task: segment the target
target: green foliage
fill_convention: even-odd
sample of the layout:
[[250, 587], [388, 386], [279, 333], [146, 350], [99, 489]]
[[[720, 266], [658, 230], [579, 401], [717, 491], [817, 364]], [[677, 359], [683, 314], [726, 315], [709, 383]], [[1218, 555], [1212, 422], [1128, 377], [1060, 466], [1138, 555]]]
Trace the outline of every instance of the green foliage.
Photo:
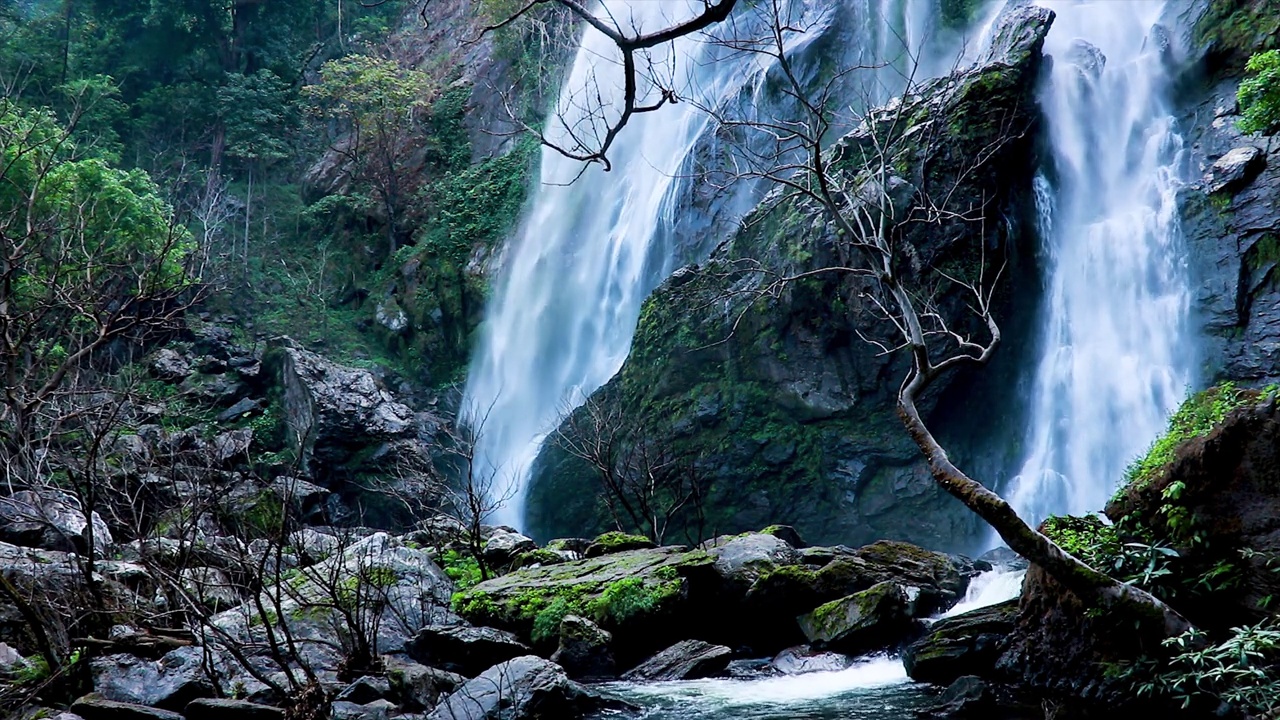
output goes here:
[[1170, 420], [1167, 432], [1156, 441], [1144, 456], [1134, 461], [1126, 470], [1127, 482], [1139, 487], [1151, 482], [1175, 459], [1177, 449], [1188, 440], [1207, 434], [1223, 421], [1228, 413], [1254, 399], [1255, 395], [1239, 389], [1230, 382], [1195, 394], [1178, 409]]
[[632, 534], [619, 531], [610, 531], [597, 536], [591, 544], [600, 546], [608, 552], [613, 552], [620, 548], [646, 547], [652, 545], [652, 541], [644, 535]]
[[1185, 709], [1199, 698], [1210, 698], [1224, 702], [1255, 717], [1275, 717], [1280, 711], [1280, 632], [1274, 618], [1255, 625], [1233, 628], [1226, 639], [1216, 644], [1208, 643], [1203, 633], [1194, 629], [1164, 642], [1175, 653], [1158, 671], [1153, 678], [1139, 683], [1136, 688], [1139, 696], [1162, 695], [1180, 701]]
[[217, 91], [218, 114], [226, 131], [226, 154], [238, 158], [268, 162], [288, 158], [290, 149], [286, 141], [298, 123], [296, 102], [291, 86], [270, 70], [261, 69], [252, 74], [229, 73], [224, 84]]
[[1238, 89], [1238, 100], [1242, 116], [1238, 126], [1242, 132], [1272, 134], [1280, 125], [1280, 50], [1271, 50], [1252, 55], [1245, 68], [1252, 75], [1242, 81]]
[[1042, 532], [1064, 550], [1093, 567], [1105, 571], [1111, 567], [1119, 555], [1121, 545], [1114, 527], [1105, 523], [1096, 516], [1052, 516], [1043, 521]]
[[465, 591], [478, 584], [483, 578], [481, 567], [476, 558], [468, 554], [464, 554], [452, 549], [445, 551], [441, 558], [441, 565], [447, 576], [452, 580], [459, 591]]

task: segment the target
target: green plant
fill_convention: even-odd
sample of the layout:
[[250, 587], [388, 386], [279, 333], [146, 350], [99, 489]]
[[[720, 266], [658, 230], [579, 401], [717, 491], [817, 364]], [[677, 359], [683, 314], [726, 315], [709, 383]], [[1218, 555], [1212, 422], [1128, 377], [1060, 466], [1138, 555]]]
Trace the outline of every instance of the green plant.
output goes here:
[[441, 564], [444, 571], [449, 578], [454, 581], [458, 591], [465, 591], [481, 582], [483, 578], [482, 570], [478, 561], [472, 556], [461, 553], [453, 549], [449, 549], [441, 557]]
[[1242, 132], [1271, 134], [1280, 126], [1280, 50], [1271, 50], [1255, 54], [1247, 61], [1246, 70], [1252, 75], [1240, 83], [1237, 96], [1242, 116], [1238, 126]]
[[1207, 697], [1225, 702], [1255, 717], [1275, 717], [1280, 710], [1280, 673], [1275, 662], [1280, 658], [1280, 632], [1273, 618], [1255, 625], [1233, 628], [1226, 639], [1216, 644], [1208, 644], [1205, 634], [1194, 629], [1164, 642], [1175, 654], [1150, 678], [1137, 684], [1138, 696], [1164, 695], [1180, 701], [1185, 709], [1198, 698]]
[[1223, 421], [1228, 413], [1255, 399], [1257, 395], [1238, 388], [1229, 382], [1193, 395], [1178, 409], [1170, 420], [1167, 432], [1156, 440], [1145, 455], [1135, 460], [1126, 470], [1126, 479], [1131, 485], [1140, 488], [1150, 482], [1174, 460], [1177, 449], [1188, 440], [1207, 434]]

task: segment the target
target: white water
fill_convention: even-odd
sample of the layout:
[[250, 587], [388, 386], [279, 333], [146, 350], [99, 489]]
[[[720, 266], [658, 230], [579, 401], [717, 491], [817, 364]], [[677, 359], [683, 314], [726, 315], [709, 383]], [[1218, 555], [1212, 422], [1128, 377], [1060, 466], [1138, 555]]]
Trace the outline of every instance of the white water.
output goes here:
[[[1007, 497], [1024, 518], [1034, 523], [1051, 514], [1099, 511], [1123, 476], [1126, 465], [1156, 438], [1192, 380], [1193, 350], [1187, 326], [1190, 297], [1175, 199], [1183, 143], [1166, 102], [1168, 73], [1148, 32], [1161, 16], [1164, 2], [1135, 0], [1043, 3], [1059, 13], [1044, 50], [1054, 58], [1053, 76], [1041, 94], [1052, 141], [1054, 167], [1037, 181], [1044, 259], [1049, 273], [1043, 309], [1040, 357], [1036, 371], [1024, 463]], [[1105, 67], [1092, 66], [1079, 38], [1084, 38], [1105, 55]]]
[[[545, 148], [541, 163], [541, 181], [520, 232], [507, 250], [467, 384], [462, 410], [478, 433], [475, 471], [481, 479], [492, 478], [491, 498], [503, 501], [491, 520], [519, 527], [523, 522], [527, 474], [545, 437], [566, 414], [617, 372], [628, 354], [643, 298], [681, 263], [700, 258], [676, 258], [679, 244], [709, 250], [719, 238], [673, 238], [682, 204], [690, 190], [691, 154], [709, 127], [709, 117], [697, 106], [764, 105], [762, 88], [768, 68], [763, 62], [726, 59], [700, 37], [687, 37], [653, 56], [663, 77], [686, 101], [632, 119], [608, 153], [613, 169], [607, 173]], [[607, 108], [621, 101], [615, 48], [601, 33], [587, 29], [547, 132], [565, 142], [570, 127], [582, 137], [603, 129], [591, 112], [597, 90]], [[851, 64], [892, 61], [901, 69], [902, 38], [918, 49], [932, 17], [932, 0], [858, 0], [844, 10], [854, 17], [854, 41], [839, 46]], [[653, 30], [692, 13], [685, 0], [609, 2], [607, 7], [626, 29]], [[789, 33], [788, 47], [796, 51], [826, 31], [833, 11], [829, 4], [791, 0], [788, 12], [813, 24], [806, 33]], [[739, 217], [759, 197], [748, 187], [738, 189], [728, 214]], [[891, 77], [877, 82], [886, 89], [879, 101], [897, 92]], [[944, 65], [935, 60], [923, 64], [923, 72], [936, 72]], [[746, 21], [724, 25], [718, 32], [751, 25]]]
[[1026, 571], [997, 568], [983, 573], [972, 579], [962, 600], [939, 617], [945, 618], [950, 617], [1010, 600], [1019, 596]]

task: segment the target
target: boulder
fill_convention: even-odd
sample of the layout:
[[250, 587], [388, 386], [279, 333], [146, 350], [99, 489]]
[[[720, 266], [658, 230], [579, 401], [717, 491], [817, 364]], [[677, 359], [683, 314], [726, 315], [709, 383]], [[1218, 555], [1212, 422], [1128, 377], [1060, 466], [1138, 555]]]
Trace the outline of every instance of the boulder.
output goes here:
[[394, 666], [387, 669], [387, 677], [394, 697], [405, 710], [412, 711], [430, 710], [436, 706], [441, 698], [450, 694], [466, 682], [466, 678], [458, 674], [414, 663]]
[[247, 462], [249, 458], [249, 450], [253, 440], [253, 430], [249, 428], [240, 428], [219, 434], [210, 442], [210, 454], [212, 460], [219, 465], [226, 466], [233, 465], [239, 462]]
[[723, 593], [723, 582], [712, 566], [715, 559], [704, 552], [667, 547], [624, 551], [585, 559], [524, 568], [479, 584], [455, 596], [454, 606], [470, 623], [503, 629], [552, 651], [561, 620], [569, 614], [588, 618], [612, 634], [615, 659], [621, 664], [634, 663], [679, 640], [696, 635], [733, 597]]
[[216, 693], [202, 666], [203, 652], [200, 648], [186, 647], [171, 651], [156, 661], [145, 660], [126, 654], [118, 654], [92, 659], [90, 666], [94, 688], [105, 700], [143, 705], [181, 712], [194, 699], [214, 697]]
[[1267, 156], [1261, 149], [1251, 145], [1237, 146], [1215, 161], [1205, 179], [1206, 188], [1211, 193], [1230, 192], [1240, 189], [1252, 182], [1266, 166]]
[[176, 712], [129, 703], [108, 700], [93, 692], [76, 700], [70, 707], [71, 712], [87, 720], [183, 720], [183, 716]]
[[717, 538], [704, 546], [708, 553], [715, 558], [714, 567], [727, 581], [741, 585], [745, 590], [764, 572], [786, 565], [797, 565], [800, 561], [800, 556], [790, 544], [776, 534], [750, 533], [739, 536]]
[[603, 555], [631, 550], [656, 548], [656, 544], [644, 536], [613, 531], [604, 533], [597, 537], [582, 551], [584, 556], [588, 558], [598, 557]]
[[[88, 548], [89, 523], [75, 498], [61, 491], [49, 490], [39, 492], [24, 490], [0, 499], [0, 540], [27, 547], [66, 552], [85, 552]], [[95, 511], [92, 516], [93, 546], [100, 555], [112, 544], [112, 536], [106, 524]]]
[[927, 634], [903, 650], [902, 659], [907, 673], [913, 680], [940, 685], [948, 685], [962, 676], [973, 675], [991, 677], [996, 663], [1013, 629], [1017, 614], [1017, 599], [941, 620], [929, 627]]
[[416, 661], [471, 677], [488, 668], [515, 657], [528, 654], [529, 648], [518, 640], [512, 633], [488, 627], [473, 627], [461, 625], [431, 625], [421, 629], [406, 649], [408, 655]]
[[238, 605], [242, 600], [237, 591], [238, 585], [232, 582], [226, 573], [220, 569], [211, 567], [192, 567], [181, 570], [180, 581], [182, 588], [209, 611], [215, 613]]
[[629, 681], [664, 681], [697, 679], [714, 676], [724, 671], [732, 657], [732, 650], [726, 646], [714, 645], [698, 640], [687, 640], [676, 644], [666, 649], [624, 674], [622, 678]]
[[882, 582], [868, 589], [825, 604], [797, 619], [804, 634], [816, 649], [828, 649], [851, 655], [857, 655], [894, 646], [907, 639], [914, 629], [909, 612], [910, 600], [906, 588], [894, 582]]
[[770, 666], [780, 673], [787, 675], [801, 674], [818, 671], [836, 671], [846, 669], [853, 663], [853, 659], [840, 653], [825, 651], [816, 651], [808, 646], [798, 646], [782, 651], [770, 661]]
[[561, 666], [572, 679], [596, 679], [610, 677], [616, 675], [616, 665], [611, 649], [612, 635], [588, 619], [575, 615], [567, 615], [561, 620], [559, 628], [559, 645], [550, 659]]
[[538, 546], [532, 539], [518, 533], [503, 530], [493, 533], [483, 547], [483, 558], [490, 567], [504, 567], [510, 564], [519, 555], [536, 550]]
[[567, 677], [563, 669], [551, 662], [530, 654], [512, 659], [488, 669], [456, 690], [428, 715], [428, 720], [539, 720], [543, 719], [572, 720], [605, 706], [601, 698]]
[[346, 701], [335, 701], [331, 708], [331, 720], [387, 720], [395, 709], [394, 705], [388, 701], [380, 700], [365, 704], [359, 704]]
[[181, 354], [172, 348], [163, 348], [156, 353], [151, 362], [150, 367], [153, 374], [159, 379], [171, 382], [180, 382], [192, 374], [193, 370], [190, 358]]
[[382, 676], [362, 676], [343, 689], [335, 696], [335, 700], [344, 701], [362, 705], [388, 698], [392, 692], [389, 679]]
[[184, 711], [187, 720], [284, 720], [286, 714], [280, 708], [248, 702], [243, 700], [225, 699], [197, 699], [188, 704]]

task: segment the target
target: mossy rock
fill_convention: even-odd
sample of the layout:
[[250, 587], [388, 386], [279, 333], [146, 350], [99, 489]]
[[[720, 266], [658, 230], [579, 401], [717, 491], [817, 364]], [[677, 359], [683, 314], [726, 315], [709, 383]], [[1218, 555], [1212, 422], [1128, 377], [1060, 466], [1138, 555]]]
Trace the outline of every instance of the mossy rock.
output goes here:
[[990, 676], [1014, 626], [1018, 609], [1018, 599], [1009, 601], [941, 620], [932, 626], [924, 637], [904, 649], [902, 657], [906, 671], [913, 680], [946, 686], [963, 675]]
[[598, 557], [609, 554], [632, 550], [656, 548], [656, 543], [644, 536], [625, 533], [617, 531], [611, 531], [600, 535], [585, 549], [584, 556], [588, 558]]
[[907, 640], [914, 627], [909, 614], [909, 600], [905, 587], [893, 582], [884, 582], [865, 590], [825, 604], [796, 619], [802, 630], [815, 649], [827, 649], [852, 655], [857, 655], [898, 645]]

